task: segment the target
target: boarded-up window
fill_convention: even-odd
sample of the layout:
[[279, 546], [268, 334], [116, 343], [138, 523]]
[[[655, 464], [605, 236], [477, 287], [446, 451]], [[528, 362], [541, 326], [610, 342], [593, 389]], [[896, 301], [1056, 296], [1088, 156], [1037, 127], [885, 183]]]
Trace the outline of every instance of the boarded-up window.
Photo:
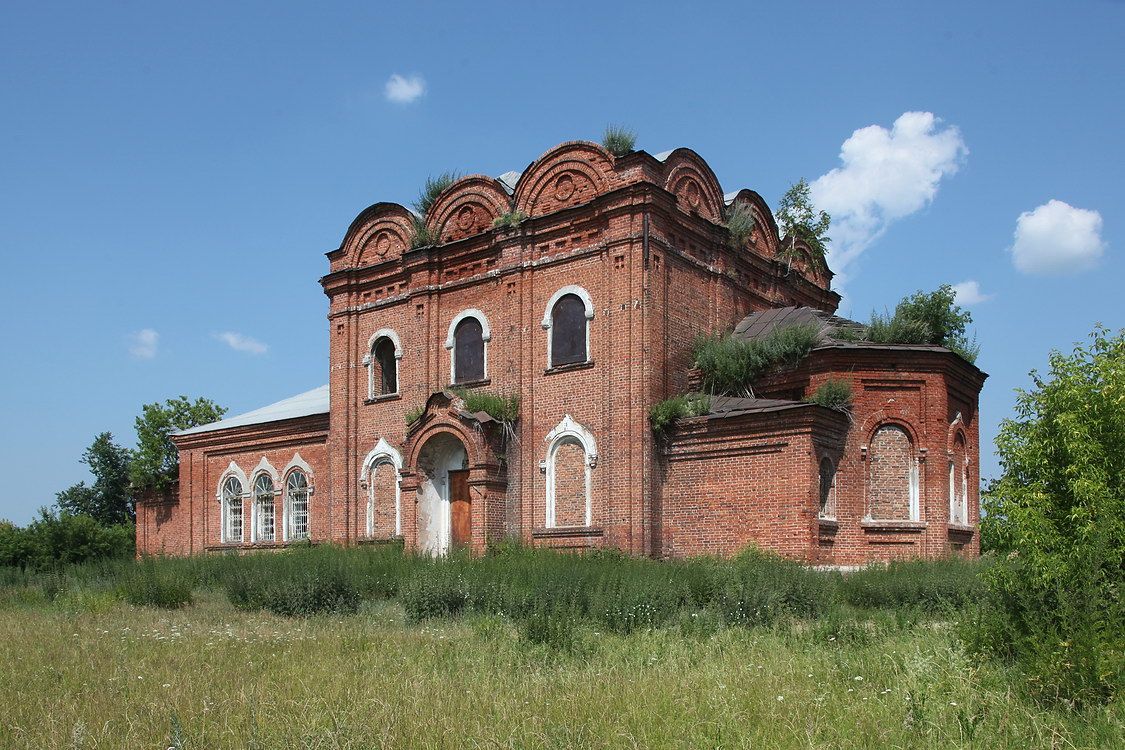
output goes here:
[[825, 457], [820, 464], [820, 506], [819, 515], [823, 518], [835, 518], [836, 512], [835, 502], [836, 498], [836, 468], [831, 459]]
[[909, 436], [900, 426], [886, 425], [876, 430], [869, 447], [868, 490], [869, 514], [872, 519], [916, 520], [917, 508], [917, 475], [914, 465], [912, 445]]
[[454, 333], [454, 383], [463, 383], [483, 380], [485, 376], [483, 331], [481, 324], [476, 318], [468, 317], [458, 323]]
[[552, 459], [552, 470], [554, 510], [553, 518], [548, 518], [548, 525], [562, 527], [587, 525], [586, 458], [585, 449], [577, 440], [567, 439], [555, 446]]
[[372, 352], [375, 371], [373, 377], [376, 395], [385, 395], [397, 393], [397, 361], [395, 355], [395, 349], [393, 341], [387, 337], [382, 337], [376, 342]]
[[584, 302], [576, 295], [568, 294], [561, 297], [552, 308], [551, 333], [551, 366], [579, 363], [587, 361], [587, 322]]
[[388, 461], [383, 461], [372, 468], [369, 480], [368, 534], [380, 538], [390, 537], [399, 533], [398, 524], [397, 491], [398, 476], [395, 466]]

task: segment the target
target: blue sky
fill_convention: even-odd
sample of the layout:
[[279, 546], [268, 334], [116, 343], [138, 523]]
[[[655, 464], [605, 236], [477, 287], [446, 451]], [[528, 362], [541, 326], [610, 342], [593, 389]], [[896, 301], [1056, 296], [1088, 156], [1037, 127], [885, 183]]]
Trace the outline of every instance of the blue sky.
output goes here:
[[[690, 145], [710, 162], [726, 190], [754, 188], [774, 206], [788, 185], [804, 176], [836, 218], [836, 261], [846, 257], [844, 312], [862, 318], [915, 290], [975, 281], [983, 298], [971, 305], [989, 379], [981, 401], [984, 475], [998, 472], [991, 441], [1031, 368], [1043, 367], [1050, 348], [1068, 349], [1097, 323], [1123, 327], [1125, 56], [1125, 5], [1118, 3], [743, 3], [391, 4], [118, 3], [6, 3], [0, 11], [0, 319], [6, 366], [0, 369], [0, 450], [6, 475], [0, 515], [23, 524], [59, 490], [87, 476], [78, 456], [96, 433], [108, 429], [129, 446], [140, 405], [180, 394], [207, 395], [239, 413], [327, 382], [326, 300], [317, 283], [351, 219], [375, 200], [412, 201], [427, 176], [449, 169], [494, 174], [523, 168], [559, 140], [599, 138], [606, 123], [628, 123], [649, 152]], [[386, 85], [396, 73], [402, 79], [392, 102]]]

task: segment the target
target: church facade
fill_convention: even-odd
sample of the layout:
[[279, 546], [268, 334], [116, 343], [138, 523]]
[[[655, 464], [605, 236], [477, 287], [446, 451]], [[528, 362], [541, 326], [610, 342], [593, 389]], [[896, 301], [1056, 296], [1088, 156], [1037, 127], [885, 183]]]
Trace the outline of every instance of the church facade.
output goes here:
[[[871, 561], [979, 552], [979, 445], [977, 403], [986, 374], [942, 347], [877, 345], [834, 338], [831, 332], [850, 323], [833, 315], [839, 301], [826, 268], [778, 258], [783, 243], [768, 205], [751, 189], [724, 194], [708, 163], [690, 149], [615, 157], [595, 143], [569, 141], [548, 151], [519, 174], [461, 177], [438, 196], [424, 218], [395, 203], [375, 203], [353, 220], [320, 282], [328, 299], [329, 385], [272, 405], [172, 436], [180, 452], [179, 487], [171, 496], [138, 502], [138, 551], [144, 555], [272, 548], [301, 543], [403, 544], [406, 549], [438, 555], [461, 547], [477, 552], [502, 539], [571, 550], [609, 547], [648, 556], [732, 555], [752, 544], [812, 564], [851, 566]], [[796, 323], [820, 326], [820, 343], [797, 365], [773, 372], [756, 385], [754, 398], [714, 397], [708, 412], [655, 434], [648, 418], [654, 404], [700, 387], [691, 352], [697, 335], [718, 332], [751, 338]], [[828, 379], [847, 380], [854, 394], [850, 412], [834, 410], [803, 401]], [[754, 217], [754, 232], [740, 244], [733, 242], [724, 220], [737, 205]]]

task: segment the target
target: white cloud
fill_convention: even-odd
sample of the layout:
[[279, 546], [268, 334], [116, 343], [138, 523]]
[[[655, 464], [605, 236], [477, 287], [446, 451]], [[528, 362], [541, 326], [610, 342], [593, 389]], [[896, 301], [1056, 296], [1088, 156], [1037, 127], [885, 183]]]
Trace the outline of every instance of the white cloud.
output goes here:
[[137, 359], [152, 359], [156, 356], [158, 349], [159, 333], [153, 329], [147, 328], [128, 335], [130, 343], [129, 350], [130, 355]]
[[830, 262], [840, 285], [846, 277], [848, 268], [862, 252], [883, 234], [891, 223], [917, 212], [933, 200], [942, 179], [955, 173], [969, 152], [957, 126], [942, 127], [940, 118], [929, 112], [906, 112], [896, 119], [890, 130], [874, 124], [854, 131], [841, 147], [840, 158], [842, 164], [811, 182], [811, 194], [817, 208], [828, 212], [832, 216]]
[[228, 332], [216, 333], [214, 337], [226, 344], [234, 350], [249, 353], [255, 355], [261, 355], [268, 351], [268, 345], [250, 337], [236, 332]]
[[1064, 202], [1053, 199], [1031, 211], [1022, 213], [1018, 218], [1011, 251], [1016, 268], [1025, 273], [1048, 275], [1062, 275], [1073, 274], [1093, 268], [1104, 253], [1106, 243], [1101, 239], [1102, 218], [1098, 211], [1072, 207]]
[[385, 95], [388, 100], [395, 103], [406, 104], [414, 102], [425, 93], [425, 81], [419, 74], [406, 77], [396, 73], [391, 75], [385, 85]]
[[982, 293], [978, 282], [974, 280], [966, 280], [953, 286], [956, 304], [964, 306], [972, 306], [986, 301], [992, 298], [994, 295]]

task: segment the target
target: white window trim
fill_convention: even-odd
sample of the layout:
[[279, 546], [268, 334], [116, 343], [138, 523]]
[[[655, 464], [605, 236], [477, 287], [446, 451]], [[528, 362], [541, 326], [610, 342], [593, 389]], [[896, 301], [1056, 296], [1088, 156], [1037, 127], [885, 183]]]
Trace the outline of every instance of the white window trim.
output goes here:
[[914, 457], [910, 462], [909, 475], [909, 521], [920, 521], [920, 470], [918, 457]]
[[[391, 328], [382, 328], [375, 332], [369, 339], [367, 347], [367, 352], [361, 361], [367, 370], [368, 390], [368, 399], [373, 399], [378, 395], [396, 395], [401, 391], [399, 377], [399, 362], [403, 355], [403, 350], [398, 336]], [[395, 376], [396, 392], [389, 394], [376, 394], [374, 378], [374, 345], [382, 338], [388, 338], [394, 346], [395, 370]]]
[[311, 468], [297, 452], [286, 466], [282, 473], [284, 480], [281, 490], [284, 499], [282, 519], [283, 527], [283, 542], [291, 542], [290, 501], [288, 489], [288, 479], [293, 470], [298, 469], [304, 473], [308, 486], [307, 522], [309, 531], [308, 539], [312, 539], [312, 501], [314, 494], [314, 476]]
[[476, 318], [482, 327], [483, 357], [483, 371], [484, 379], [488, 379], [488, 353], [491, 334], [489, 323], [483, 312], [474, 308], [464, 310], [456, 315], [451, 322], [448, 331], [445, 347], [450, 353], [450, 384], [457, 383], [455, 369], [456, 365], [454, 332], [459, 323], [468, 318]]
[[951, 459], [948, 464], [949, 474], [949, 501], [950, 523], [963, 523], [963, 521], [959, 516], [960, 503], [957, 492], [956, 473], [956, 462]]
[[399, 485], [399, 481], [403, 463], [400, 452], [381, 437], [374, 448], [366, 457], [362, 465], [360, 477], [360, 487], [367, 490], [366, 533], [369, 538], [374, 534], [374, 484], [371, 480], [371, 474], [379, 465], [386, 464], [393, 465], [395, 472], [395, 536], [402, 536], [402, 518], [401, 489]]
[[583, 448], [585, 455], [585, 527], [592, 525], [592, 471], [597, 465], [598, 456], [595, 438], [589, 430], [574, 420], [571, 415], [566, 414], [559, 424], [549, 432], [545, 439], [549, 445], [544, 465], [546, 477], [546, 495], [545, 524], [546, 528], [556, 528], [555, 467], [557, 451], [560, 446], [569, 442], [576, 442]]
[[[245, 538], [245, 507], [249, 482], [245, 472], [232, 460], [220, 477], [218, 482], [216, 496], [220, 509], [220, 542], [224, 544], [242, 543]], [[228, 539], [230, 535], [229, 524], [229, 512], [223, 493], [223, 488], [228, 478], [233, 477], [238, 479], [243, 490], [239, 497], [243, 502], [243, 529], [242, 538], [237, 540]]]
[[[252, 472], [249, 490], [251, 511], [250, 526], [251, 531], [250, 536], [251, 543], [256, 543], [260, 541], [258, 531], [258, 498], [256, 490], [256, 483], [260, 475], [266, 474], [270, 477], [273, 484], [273, 497], [276, 501], [280, 479], [278, 472], [266, 458], [264, 456]], [[277, 536], [276, 519], [276, 511], [275, 509], [274, 524], [274, 540], [265, 541], [276, 541]]]
[[553, 323], [553, 308], [562, 297], [572, 294], [580, 298], [584, 305], [586, 322], [585, 339], [586, 348], [585, 355], [585, 361], [590, 362], [590, 321], [594, 319], [595, 311], [590, 294], [583, 288], [576, 285], [567, 285], [557, 290], [548, 301], [543, 319], [541, 323], [542, 328], [547, 331], [547, 356], [548, 368], [553, 367], [552, 337], [550, 333]]

